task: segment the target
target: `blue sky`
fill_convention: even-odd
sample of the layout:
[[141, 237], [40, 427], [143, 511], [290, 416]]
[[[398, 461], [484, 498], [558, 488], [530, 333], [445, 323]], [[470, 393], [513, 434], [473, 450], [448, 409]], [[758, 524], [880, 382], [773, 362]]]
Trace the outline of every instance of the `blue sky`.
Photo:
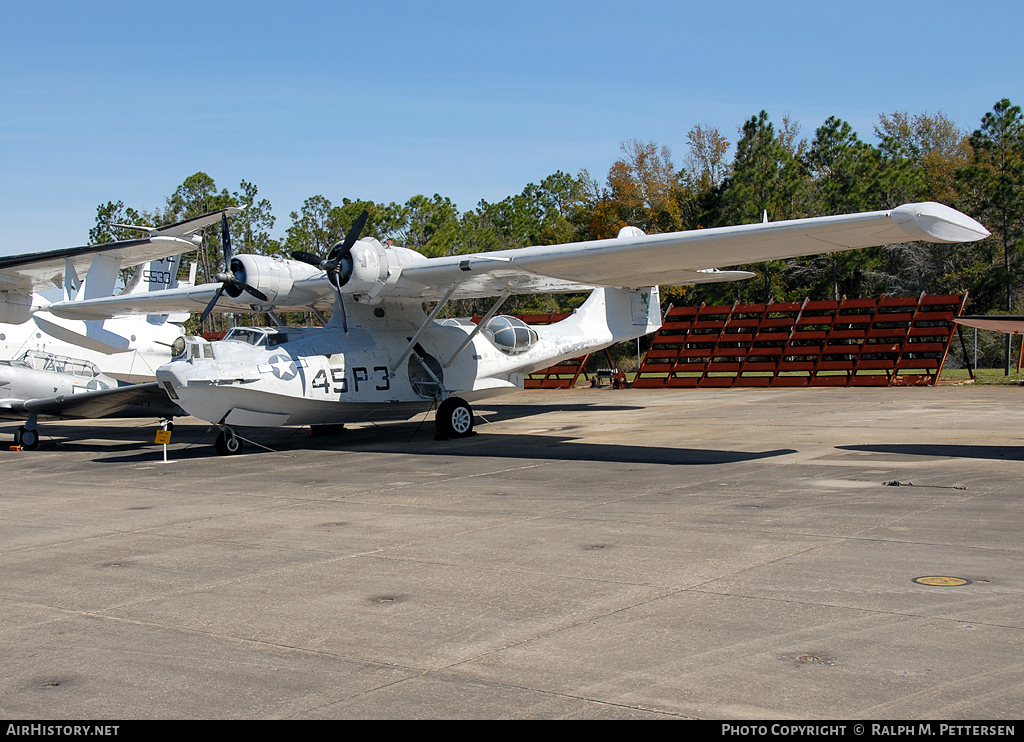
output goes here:
[[573, 173], [585, 167], [602, 181], [625, 139], [642, 139], [671, 147], [678, 166], [686, 154], [686, 133], [697, 124], [715, 125], [734, 143], [741, 122], [764, 108], [776, 123], [787, 113], [800, 123], [807, 139], [830, 114], [845, 118], [867, 140], [880, 112], [942, 112], [968, 130], [1003, 96], [1021, 105], [1024, 11], [1019, 3], [979, 2], [648, 2], [347, 2], [63, 3], [43, 2], [0, 4], [0, 255], [84, 244], [98, 204], [118, 199], [138, 208], [156, 208], [187, 176], [201, 170], [232, 191], [248, 179], [273, 203], [279, 236], [305, 198], [319, 193], [338, 203], [343, 197], [403, 202], [416, 193], [448, 195], [465, 211], [482, 199], [497, 201], [558, 170]]

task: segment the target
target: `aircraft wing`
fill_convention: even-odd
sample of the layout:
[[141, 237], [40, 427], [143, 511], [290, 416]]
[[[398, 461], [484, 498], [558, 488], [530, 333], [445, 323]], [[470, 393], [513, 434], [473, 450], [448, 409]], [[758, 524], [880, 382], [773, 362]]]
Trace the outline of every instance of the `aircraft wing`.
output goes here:
[[478, 274], [513, 270], [592, 285], [638, 287], [658, 284], [681, 285], [711, 278], [702, 270], [859, 248], [914, 241], [937, 242], [968, 242], [982, 239], [990, 234], [980, 223], [949, 207], [931, 202], [904, 205], [891, 210], [662, 234], [626, 236], [613, 239], [526, 248], [473, 255], [435, 258], [405, 266], [401, 278], [442, 289], [457, 280], [466, 280]]
[[[738, 280], [755, 275], [745, 271], [719, 270], [734, 265], [912, 241], [961, 242], [980, 240], [990, 234], [980, 223], [955, 210], [937, 203], [917, 203], [884, 211], [650, 235], [626, 228], [614, 239], [429, 258], [407, 250], [361, 285], [374, 285], [368, 296], [378, 299], [438, 300], [450, 290], [453, 299], [495, 296], [506, 290], [516, 293], [545, 293], [589, 290], [596, 286], [625, 287], [690, 284]], [[332, 301], [332, 289], [322, 271], [300, 262], [241, 255], [236, 258], [246, 266], [245, 280], [271, 297], [265, 306], [244, 294], [233, 299], [222, 295], [216, 311], [226, 312], [245, 311], [251, 307], [301, 310], [310, 306], [326, 307]], [[214, 284], [157, 292], [142, 297], [119, 296], [60, 303], [48, 308], [53, 314], [72, 319], [95, 319], [120, 314], [201, 311], [221, 285]], [[263, 283], [263, 275], [288, 275], [287, 290], [280, 290], [282, 283]], [[360, 291], [353, 282], [342, 290], [348, 294]], [[373, 249], [360, 240], [368, 254]]]
[[[68, 319], [89, 320], [104, 319], [116, 316], [133, 316], [154, 314], [193, 313], [202, 312], [221, 285], [212, 283], [198, 286], [164, 290], [157, 292], [130, 295], [124, 294], [107, 298], [68, 301], [48, 306], [47, 310], [58, 316]], [[225, 297], [217, 310], [224, 312], [252, 311], [247, 303], [232, 302], [230, 297]], [[305, 311], [306, 307], [299, 307], [297, 311]]]
[[11, 419], [24, 419], [25, 412], [32, 412], [46, 416], [64, 419], [90, 419], [127, 417], [162, 418], [187, 415], [178, 405], [174, 404], [156, 381], [143, 384], [129, 385], [102, 390], [29, 400], [0, 409], [0, 417]]
[[1024, 334], [1024, 316], [1018, 315], [982, 315], [980, 316], [962, 316], [952, 318], [956, 323], [981, 329], [998, 331], [1009, 334]]
[[62, 286], [68, 260], [78, 275], [85, 275], [97, 253], [109, 254], [118, 258], [122, 267], [137, 265], [195, 249], [196, 245], [188, 239], [196, 232], [220, 221], [222, 213], [232, 214], [240, 212], [241, 208], [232, 207], [194, 218], [152, 229], [148, 237], [101, 244], [67, 248], [50, 251], [0, 257], [0, 291], [26, 294]]

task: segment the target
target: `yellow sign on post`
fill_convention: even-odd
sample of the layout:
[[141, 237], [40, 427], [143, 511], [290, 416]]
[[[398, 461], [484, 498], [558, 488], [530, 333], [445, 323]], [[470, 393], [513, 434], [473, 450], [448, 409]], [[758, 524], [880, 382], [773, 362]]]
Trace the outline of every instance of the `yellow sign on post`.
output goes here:
[[155, 443], [165, 445], [169, 444], [171, 437], [171, 430], [157, 430], [155, 437]]

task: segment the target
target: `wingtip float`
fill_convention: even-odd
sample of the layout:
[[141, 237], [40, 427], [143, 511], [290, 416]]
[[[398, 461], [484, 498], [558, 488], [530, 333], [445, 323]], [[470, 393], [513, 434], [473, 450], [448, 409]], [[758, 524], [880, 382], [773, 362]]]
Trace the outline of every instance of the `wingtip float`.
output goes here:
[[978, 241], [987, 237], [991, 234], [982, 224], [963, 213], [942, 204], [931, 202], [923, 202], [903, 205], [891, 210], [892, 220], [916, 240], [939, 243], [957, 243]]

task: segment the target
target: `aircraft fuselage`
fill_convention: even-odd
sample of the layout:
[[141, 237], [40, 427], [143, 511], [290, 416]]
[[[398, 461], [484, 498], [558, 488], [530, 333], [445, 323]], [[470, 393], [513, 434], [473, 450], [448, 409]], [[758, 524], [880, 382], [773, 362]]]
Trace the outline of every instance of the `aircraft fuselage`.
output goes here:
[[29, 352], [18, 360], [0, 361], [0, 407], [29, 400], [114, 388], [119, 385], [116, 379], [101, 373], [95, 365], [81, 360], [45, 353]]
[[633, 291], [604, 289], [596, 291], [572, 317], [548, 326], [529, 327], [512, 318], [497, 316], [474, 335], [474, 324], [463, 321], [428, 321], [419, 305], [356, 306], [348, 310], [351, 323], [349, 335], [333, 324], [323, 328], [234, 328], [224, 340], [212, 342], [190, 337], [179, 340], [173, 361], [157, 369], [157, 379], [180, 406], [193, 416], [225, 426], [268, 426], [326, 424], [408, 419], [452, 395], [471, 402], [522, 388], [524, 376], [537, 369], [650, 332], [660, 324], [656, 288]]

